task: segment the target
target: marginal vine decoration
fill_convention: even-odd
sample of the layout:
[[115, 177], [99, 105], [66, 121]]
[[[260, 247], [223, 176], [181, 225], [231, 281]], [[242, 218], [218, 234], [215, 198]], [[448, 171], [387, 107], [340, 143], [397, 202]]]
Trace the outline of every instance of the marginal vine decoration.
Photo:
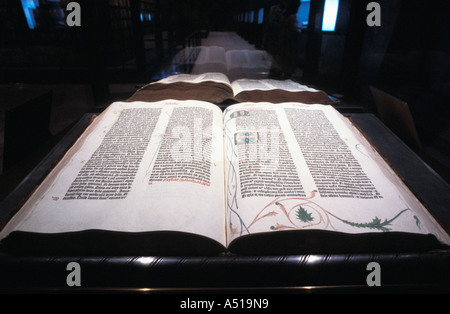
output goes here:
[[[267, 218], [276, 216], [280, 217], [276, 223], [270, 226], [270, 230], [305, 229], [317, 227], [321, 229], [338, 231], [333, 224], [333, 218], [341, 222], [350, 226], [361, 229], [369, 229], [378, 230], [384, 232], [392, 231], [390, 227], [394, 221], [398, 218], [405, 212], [409, 210], [408, 208], [404, 209], [399, 212], [391, 219], [381, 219], [376, 216], [369, 222], [359, 222], [346, 220], [341, 218], [322, 207], [314, 201], [317, 191], [315, 190], [307, 197], [295, 197], [277, 198], [268, 204], [256, 215], [251, 223], [246, 227], [246, 231], [250, 234], [250, 229], [257, 223]], [[279, 221], [285, 221], [282, 223]]]
[[384, 232], [390, 231], [392, 230], [386, 226], [388, 226], [404, 212], [410, 209], [405, 209], [401, 211], [396, 215], [396, 216], [391, 219], [386, 219], [382, 222], [380, 218], [376, 217], [373, 218], [371, 222], [365, 223], [357, 223], [345, 220], [342, 219], [330, 213], [330, 215], [331, 215], [344, 223], [354, 227], [361, 228], [377, 229]]

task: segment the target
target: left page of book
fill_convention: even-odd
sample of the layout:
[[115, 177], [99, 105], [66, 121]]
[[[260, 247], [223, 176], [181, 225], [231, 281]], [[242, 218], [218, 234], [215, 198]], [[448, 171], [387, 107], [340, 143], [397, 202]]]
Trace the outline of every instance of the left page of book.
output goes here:
[[186, 83], [199, 83], [207, 81], [212, 81], [217, 83], [221, 83], [231, 85], [231, 84], [228, 78], [225, 74], [218, 72], [207, 72], [209, 73], [195, 74], [180, 74], [171, 76], [147, 85], [157, 84], [155, 83], [162, 84], [166, 84], [181, 83], [179, 82]]
[[200, 51], [193, 65], [191, 73], [195, 75], [196, 74], [201, 74], [211, 72], [215, 72], [226, 73], [227, 68], [226, 64], [225, 49], [220, 46], [201, 46]]
[[179, 101], [170, 100], [153, 103], [139, 102], [115, 102], [97, 117], [2, 231], [0, 235], [2, 239], [13, 231], [19, 231], [50, 234], [88, 230], [102, 230], [126, 232], [173, 231], [192, 233], [211, 238], [220, 243], [225, 244], [224, 224], [222, 114], [218, 107], [208, 103], [197, 101]]
[[129, 98], [125, 101], [131, 102], [136, 101], [154, 102], [168, 99], [185, 100], [196, 100], [208, 102], [215, 104], [223, 102], [225, 100], [233, 98], [233, 91], [229, 79], [225, 74], [216, 72], [197, 74], [182, 74], [170, 76], [161, 80], [147, 84], [138, 90]]

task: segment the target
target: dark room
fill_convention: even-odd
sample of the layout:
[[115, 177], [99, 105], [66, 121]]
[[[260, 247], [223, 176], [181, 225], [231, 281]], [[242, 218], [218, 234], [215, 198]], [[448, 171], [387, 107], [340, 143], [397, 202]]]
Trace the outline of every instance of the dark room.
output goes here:
[[[311, 292], [368, 291], [375, 285], [383, 292], [416, 291], [450, 291], [450, 24], [448, 2], [441, 0], [51, 0], [0, 0], [0, 241], [1, 291], [95, 290], [112, 291], [148, 289], [156, 291], [269, 291]], [[239, 307], [271, 307], [266, 298], [233, 304]], [[382, 280], [369, 275], [369, 265], [382, 269]], [[49, 257], [60, 256], [52, 265], [45, 262]], [[31, 269], [41, 269], [39, 277], [31, 274]], [[81, 265], [81, 283], [75, 270]], [[57, 267], [63, 269], [59, 281]], [[224, 268], [234, 275], [223, 275]]]

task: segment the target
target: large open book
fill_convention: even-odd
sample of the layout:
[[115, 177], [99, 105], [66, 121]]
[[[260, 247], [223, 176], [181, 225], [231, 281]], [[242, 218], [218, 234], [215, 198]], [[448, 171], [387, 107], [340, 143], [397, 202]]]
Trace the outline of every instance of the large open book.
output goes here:
[[445, 231], [357, 129], [331, 106], [290, 103], [243, 103], [230, 106], [223, 112], [215, 105], [206, 102], [166, 100], [159, 102], [116, 102], [97, 117], [0, 233], [3, 250], [16, 253], [97, 254], [215, 254], [223, 252], [242, 254], [284, 254], [426, 250], [448, 245], [450, 238]]
[[253, 49], [233, 49], [227, 50], [223, 47], [219, 46], [202, 46], [199, 53], [192, 70], [192, 74], [200, 74], [214, 72], [224, 73], [230, 80], [234, 80], [242, 78], [261, 79], [267, 78], [273, 65], [272, 57], [266, 51]]
[[211, 72], [196, 75], [194, 74], [181, 74], [172, 76], [146, 85], [139, 89], [128, 101], [159, 101], [167, 99], [188, 100], [199, 100], [219, 104], [228, 100], [233, 100], [239, 102], [268, 102], [272, 103], [293, 102], [301, 102], [307, 104], [321, 104], [328, 105], [337, 103], [337, 101], [332, 99], [323, 91], [312, 88], [298, 83], [291, 80], [257, 79], [238, 79], [231, 82], [225, 74], [217, 72]]

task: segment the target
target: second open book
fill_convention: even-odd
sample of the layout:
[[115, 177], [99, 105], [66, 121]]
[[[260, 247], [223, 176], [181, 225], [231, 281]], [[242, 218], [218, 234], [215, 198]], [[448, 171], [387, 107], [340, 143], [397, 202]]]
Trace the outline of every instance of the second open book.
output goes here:
[[332, 99], [323, 91], [312, 88], [298, 83], [291, 80], [258, 79], [239, 79], [232, 81], [223, 73], [211, 72], [200, 74], [182, 74], [171, 76], [166, 78], [146, 85], [136, 91], [128, 101], [159, 101], [168, 99], [189, 100], [199, 100], [219, 104], [230, 101], [239, 102], [261, 102], [261, 101], [273, 103], [292, 102], [298, 102], [310, 104], [334, 104], [338, 102]]
[[331, 106], [290, 103], [277, 104], [263, 103], [244, 103], [230, 106], [223, 112], [216, 106], [207, 102], [166, 100], [159, 102], [115, 102], [99, 115], [3, 230], [0, 235], [7, 247], [12, 250], [34, 246], [45, 251], [54, 245], [60, 250], [70, 250], [71, 245], [85, 250], [114, 252], [164, 254], [215, 253], [227, 250], [243, 254], [282, 254], [312, 252], [397, 249], [424, 248], [431, 243], [450, 244], [449, 236], [354, 126]]

